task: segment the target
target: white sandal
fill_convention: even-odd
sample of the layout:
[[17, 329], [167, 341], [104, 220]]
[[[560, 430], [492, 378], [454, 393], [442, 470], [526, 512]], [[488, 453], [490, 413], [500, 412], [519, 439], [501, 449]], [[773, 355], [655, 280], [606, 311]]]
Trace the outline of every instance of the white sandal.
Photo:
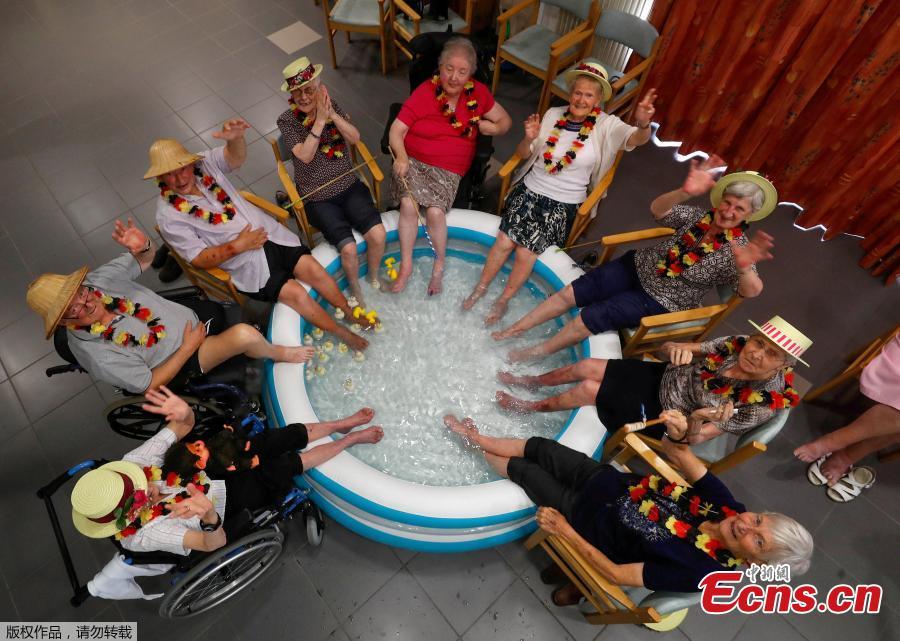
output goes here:
[[822, 473], [820, 467], [827, 457], [826, 455], [810, 464], [807, 469], [807, 478], [810, 483], [815, 486], [822, 486], [827, 484], [827, 478]]
[[867, 465], [853, 468], [846, 474], [833, 486], [828, 488], [826, 493], [829, 499], [839, 503], [846, 503], [856, 498], [863, 490], [873, 486], [875, 479], [875, 471]]

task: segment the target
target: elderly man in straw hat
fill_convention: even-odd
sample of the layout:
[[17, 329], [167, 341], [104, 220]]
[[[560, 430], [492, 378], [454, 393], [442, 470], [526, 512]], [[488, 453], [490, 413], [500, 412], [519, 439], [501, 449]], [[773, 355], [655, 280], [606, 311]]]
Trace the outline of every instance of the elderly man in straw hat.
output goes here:
[[290, 306], [315, 326], [336, 336], [355, 350], [364, 350], [369, 342], [338, 323], [318, 304], [295, 278], [309, 284], [326, 300], [350, 319], [353, 311], [337, 284], [301, 242], [298, 236], [245, 200], [225, 175], [239, 168], [247, 158], [244, 132], [249, 126], [243, 119], [230, 119], [213, 136], [226, 141], [226, 145], [200, 154], [189, 153], [177, 140], [163, 139], [155, 141], [149, 151], [150, 167], [143, 178], [156, 178], [161, 193], [157, 203], [156, 219], [162, 236], [182, 257], [201, 269], [220, 267], [228, 271], [239, 291], [252, 298], [268, 302], [280, 301]]
[[225, 329], [221, 306], [210, 301], [189, 302], [190, 308], [166, 299], [134, 281], [149, 267], [155, 249], [147, 235], [128, 220], [127, 225], [116, 220], [113, 238], [129, 252], [90, 272], [84, 267], [68, 275], [44, 274], [31, 284], [27, 293], [27, 303], [43, 318], [46, 338], [50, 338], [59, 325], [66, 325], [68, 346], [79, 363], [97, 378], [136, 394], [175, 381], [175, 385], [183, 384], [191, 376], [207, 372], [238, 354], [284, 362], [306, 362], [315, 352], [310, 348], [272, 345], [252, 326], [241, 323]]
[[312, 64], [307, 57], [302, 57], [283, 69], [285, 81], [280, 90], [290, 93], [289, 108], [279, 116], [277, 123], [287, 147], [293, 155], [294, 178], [299, 194], [306, 197], [304, 207], [310, 221], [340, 253], [342, 266], [353, 295], [365, 306], [359, 282], [359, 262], [353, 230], [362, 235], [367, 244], [368, 282], [379, 289], [378, 273], [385, 246], [386, 233], [368, 187], [360, 181], [353, 171], [349, 147], [359, 142], [360, 134], [336, 101], [332, 100], [326, 87], [320, 83], [322, 64]]
[[[500, 391], [496, 400], [505, 408], [523, 413], [555, 411], [595, 405], [603, 423], [613, 430], [624, 424], [657, 417], [663, 410], [677, 410], [689, 418], [690, 423], [685, 442], [699, 443], [726, 433], [740, 435], [773, 418], [777, 412], [798, 405], [800, 398], [793, 386], [795, 361], [808, 365], [800, 358], [813, 342], [779, 315], [761, 326], [749, 322], [757, 331], [750, 335], [729, 336], [698, 343], [665, 343], [660, 349], [669, 362], [649, 362], [639, 359], [605, 359], [589, 358], [538, 376], [518, 376], [508, 372], [499, 373], [499, 380], [507, 385], [533, 388], [579, 383], [559, 395], [535, 401], [526, 401]], [[647, 433], [660, 438], [663, 434], [661, 426], [647, 428]]]
[[[636, 326], [643, 317], [699, 307], [705, 294], [715, 286], [730, 286], [741, 296], [748, 298], [758, 296], [764, 286], [756, 270], [756, 263], [771, 259], [772, 237], [760, 230], [749, 238], [749, 223], [763, 219], [773, 212], [778, 202], [776, 189], [769, 180], [754, 171], [733, 172], [716, 181], [714, 173], [725, 161], [713, 155], [703, 163], [693, 160], [687, 178], [680, 188], [658, 196], [651, 204], [651, 213], [659, 224], [676, 229], [675, 233], [654, 246], [634, 250], [585, 274], [546, 300], [508, 328], [492, 335], [498, 340], [514, 337], [575, 307], [581, 308], [580, 314], [544, 343], [510, 352], [510, 361], [522, 361], [542, 357], [578, 343], [593, 334]], [[712, 209], [682, 205], [686, 200], [709, 192]]]

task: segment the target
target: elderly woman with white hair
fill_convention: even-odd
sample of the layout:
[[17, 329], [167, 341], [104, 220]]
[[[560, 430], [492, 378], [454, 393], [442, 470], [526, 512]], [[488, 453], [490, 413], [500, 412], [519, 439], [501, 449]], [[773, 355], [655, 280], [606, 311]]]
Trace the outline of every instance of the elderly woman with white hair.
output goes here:
[[401, 252], [401, 266], [392, 291], [399, 292], [404, 289], [412, 273], [413, 248], [418, 230], [418, 206], [425, 208], [426, 223], [435, 254], [432, 276], [428, 288], [429, 296], [441, 292], [447, 241], [446, 213], [453, 205], [460, 180], [468, 171], [475, 155], [477, 134], [495, 136], [505, 134], [511, 126], [511, 118], [500, 104], [496, 102], [486, 86], [472, 78], [477, 68], [476, 50], [468, 39], [456, 36], [447, 42], [440, 55], [438, 73], [415, 89], [406, 101], [389, 131], [390, 146], [395, 157], [393, 168], [392, 197], [401, 204], [398, 228]]
[[534, 113], [524, 123], [524, 135], [515, 152], [518, 156], [527, 160], [518, 172], [507, 198], [499, 232], [485, 263], [479, 282], [463, 303], [463, 309], [470, 310], [484, 294], [510, 255], [515, 252], [514, 264], [505, 288], [492, 306], [485, 320], [486, 327], [496, 324], [506, 312], [509, 301], [526, 282], [539, 255], [552, 245], [563, 246], [580, 205], [587, 198], [590, 188], [608, 173], [619, 151], [630, 151], [650, 140], [656, 90], [650, 89], [635, 109], [636, 127], [601, 111], [601, 103], [608, 101], [612, 94], [606, 70], [598, 63], [584, 62], [566, 73], [569, 89], [569, 105], [549, 109], [542, 119]]
[[[581, 308], [581, 313], [547, 341], [531, 347], [510, 351], [510, 362], [539, 358], [578, 343], [593, 334], [636, 326], [643, 317], [699, 307], [705, 294], [714, 286], [732, 286], [741, 297], [750, 298], [760, 294], [764, 285], [756, 270], [756, 263], [772, 258], [773, 237], [759, 230], [749, 239], [748, 223], [766, 218], [777, 206], [777, 193], [772, 183], [756, 172], [744, 171], [729, 174], [716, 181], [712, 173], [725, 162], [714, 155], [703, 162], [693, 161], [687, 178], [680, 188], [657, 197], [651, 204], [651, 213], [659, 224], [676, 229], [675, 233], [654, 246], [627, 252], [622, 256], [587, 273], [547, 299], [508, 328], [492, 335], [498, 340], [516, 336], [575, 307]], [[686, 200], [710, 192], [712, 209], [682, 205]]]

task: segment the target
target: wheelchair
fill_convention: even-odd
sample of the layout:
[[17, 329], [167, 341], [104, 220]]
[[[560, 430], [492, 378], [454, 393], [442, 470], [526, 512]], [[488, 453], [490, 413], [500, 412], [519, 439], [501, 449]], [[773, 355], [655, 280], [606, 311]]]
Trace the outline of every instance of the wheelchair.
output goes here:
[[[479, 39], [468, 35], [450, 32], [440, 33], [433, 32], [419, 34], [409, 42], [409, 48], [413, 55], [409, 65], [408, 75], [410, 84], [410, 93], [436, 73], [440, 54], [443, 47], [448, 40], [455, 37], [462, 37], [471, 40], [476, 50], [478, 66], [473, 78], [489, 86], [491, 82], [489, 72], [496, 46], [495, 42], [483, 42]], [[467, 209], [478, 209], [478, 205], [484, 200], [486, 194], [484, 185], [490, 160], [494, 150], [492, 137], [479, 133], [477, 137], [475, 157], [469, 170], [460, 181], [453, 207]], [[384, 154], [390, 155], [389, 132], [391, 126], [402, 108], [402, 103], [392, 103], [389, 108], [388, 118], [381, 141], [381, 149]]]
[[[277, 504], [250, 512], [246, 510], [233, 521], [225, 524], [229, 542], [221, 548], [209, 553], [193, 551], [187, 556], [163, 552], [129, 552], [115, 540], [111, 540], [127, 565], [171, 564], [169, 586], [161, 600], [159, 614], [163, 618], [186, 618], [205, 612], [227, 601], [272, 570], [283, 550], [287, 534], [285, 523], [299, 514], [304, 521], [308, 542], [314, 546], [320, 545], [324, 539], [325, 523], [321, 510], [308, 498], [309, 490], [295, 487]], [[85, 461], [69, 469], [37, 491], [37, 495], [45, 504], [73, 592], [70, 603], [73, 607], [80, 607], [91, 595], [86, 585], [80, 582], [67, 546], [52, 498], [55, 492], [80, 473], [105, 464], [105, 459]]]
[[[260, 403], [244, 391], [248, 358], [237, 357], [217, 367], [214, 371], [171, 388], [188, 403], [195, 414], [196, 426], [194, 432], [198, 438], [204, 438], [206, 424], [214, 417], [224, 417], [229, 421], [259, 421]], [[111, 402], [104, 408], [104, 416], [113, 431], [128, 438], [139, 440], [149, 439], [166, 425], [162, 416], [144, 411], [141, 406], [146, 402], [143, 396], [116, 388], [122, 397]], [[67, 364], [47, 368], [46, 377], [72, 372], [88, 373], [79, 363], [69, 348], [66, 327], [58, 327], [53, 336], [54, 347], [57, 353]], [[204, 291], [192, 286], [159, 292], [160, 296], [175, 302], [205, 299]]]

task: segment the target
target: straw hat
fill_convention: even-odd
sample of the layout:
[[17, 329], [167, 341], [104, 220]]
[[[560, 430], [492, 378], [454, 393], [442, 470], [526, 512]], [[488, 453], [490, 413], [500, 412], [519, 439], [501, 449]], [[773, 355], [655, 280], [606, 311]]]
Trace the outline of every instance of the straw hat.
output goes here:
[[28, 305], [44, 319], [45, 331], [45, 338], [50, 338], [78, 291], [88, 271], [89, 267], [85, 266], [67, 276], [56, 274], [43, 274], [29, 285], [26, 297]]
[[281, 92], [289, 92], [300, 88], [319, 76], [324, 66], [320, 64], [313, 65], [308, 58], [304, 56], [286, 66], [282, 71], [285, 81], [281, 86]]
[[[141, 467], [134, 463], [123, 461], [114, 461], [90, 471], [79, 479], [72, 491], [71, 498], [73, 523], [78, 531], [84, 535], [93, 538], [104, 538], [114, 535], [118, 530], [114, 513], [137, 490], [147, 490], [148, 481]], [[129, 492], [128, 483], [132, 486]]]
[[810, 366], [800, 356], [812, 345], [812, 341], [800, 331], [779, 316], [775, 316], [761, 326], [751, 321], [747, 321], [775, 345], [807, 367]]
[[580, 76], [587, 76], [599, 82], [601, 86], [602, 98], [604, 102], [608, 101], [612, 95], [612, 88], [608, 80], [608, 74], [604, 67], [598, 63], [584, 60], [580, 62], [574, 67], [566, 71], [563, 75], [564, 80], [568, 83], [574, 83], [575, 79]]
[[747, 219], [750, 222], [761, 220], [771, 214], [778, 202], [778, 194], [773, 184], [767, 178], [755, 171], [740, 171], [726, 175], [719, 179], [711, 191], [710, 198], [713, 206], [718, 207], [726, 189], [731, 183], [742, 181], [750, 182], [760, 187], [764, 195], [764, 203], [760, 209]]
[[158, 139], [150, 146], [149, 155], [150, 167], [142, 178], [150, 179], [184, 167], [203, 159], [201, 155], [189, 152], [180, 142], [174, 139]]

